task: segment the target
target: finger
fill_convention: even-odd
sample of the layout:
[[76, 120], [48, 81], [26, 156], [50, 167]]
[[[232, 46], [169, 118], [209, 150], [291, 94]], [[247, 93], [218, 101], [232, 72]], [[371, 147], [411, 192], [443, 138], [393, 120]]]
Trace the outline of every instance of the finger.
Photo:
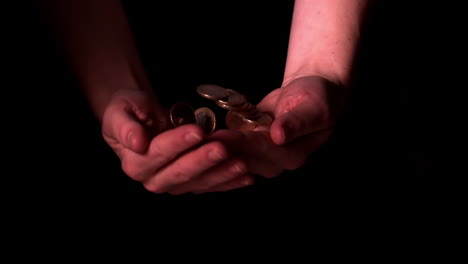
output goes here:
[[304, 135], [319, 131], [325, 129], [327, 124], [327, 116], [322, 109], [324, 108], [308, 103], [302, 103], [288, 112], [281, 115], [276, 118], [271, 125], [270, 130], [271, 139], [275, 144], [282, 145]]
[[255, 180], [253, 175], [249, 174], [245, 174], [243, 175], [231, 180], [231, 181], [214, 186], [208, 189], [196, 191], [194, 193], [198, 194], [210, 192], [224, 192], [249, 186], [253, 184], [254, 184]]
[[195, 178], [187, 183], [175, 186], [168, 193], [175, 194], [181, 194], [189, 192], [194, 192], [202, 190], [205, 190], [217, 185], [228, 182], [235, 178], [239, 177], [247, 172], [247, 165], [241, 160], [232, 159], [227, 161], [223, 162], [217, 166], [207, 171], [200, 176]]
[[210, 142], [200, 147], [181, 156], [173, 162], [158, 171], [144, 183], [145, 187], [149, 190], [156, 193], [162, 193], [166, 192], [171, 188], [176, 185], [182, 184], [187, 182], [198, 176], [209, 169], [215, 166], [228, 157], [228, 155], [224, 145], [219, 142]]
[[237, 149], [237, 151], [232, 151], [243, 157], [247, 162], [249, 172], [260, 175], [267, 178], [272, 178], [277, 176], [282, 173], [285, 169], [290, 170], [296, 169], [303, 165], [307, 157], [321, 145], [331, 133], [328, 131], [306, 135], [281, 146], [272, 143], [268, 133], [260, 132], [249, 132], [243, 133], [236, 131], [224, 130], [219, 130], [210, 137], [221, 141], [227, 145], [229, 149]]
[[236, 154], [241, 153], [242, 153], [242, 150], [246, 149], [246, 141], [247, 139], [246, 134], [240, 131], [234, 130], [223, 129], [215, 132], [209, 136], [208, 135], [207, 140], [212, 141], [220, 141], [224, 143], [230, 150], [235, 151]]
[[325, 143], [332, 133], [332, 129], [324, 130], [300, 137], [293, 141], [283, 146], [287, 152], [294, 153], [309, 153], [318, 149], [321, 145]]
[[282, 146], [284, 153], [288, 153], [288, 157], [293, 157], [284, 160], [282, 164], [286, 170], [294, 170], [299, 168], [303, 166], [307, 159], [311, 154], [319, 149], [326, 141], [331, 134], [331, 130], [327, 130], [320, 132], [314, 133], [300, 137]]
[[157, 156], [165, 156], [168, 161], [172, 160], [179, 155], [184, 152], [198, 144], [206, 138], [206, 136], [202, 129], [198, 126], [193, 124], [186, 124], [188, 125], [183, 125], [170, 130], [168, 130], [160, 134], [153, 138], [151, 142], [149, 147], [148, 154], [154, 158]]
[[104, 116], [103, 123], [103, 132], [104, 136], [119, 143], [132, 151], [140, 153], [144, 153], [148, 147], [149, 141], [149, 135], [144, 126], [128, 106], [117, 105], [107, 110]]
[[277, 88], [271, 92], [265, 97], [257, 104], [257, 108], [265, 112], [269, 112], [274, 109], [275, 106], [280, 95], [281, 95], [282, 89], [283, 88]]
[[279, 175], [282, 171], [283, 163], [295, 158], [287, 153], [283, 149], [272, 143], [267, 132], [259, 131], [244, 132], [229, 130], [219, 130], [209, 137], [209, 139], [215, 139], [225, 143], [230, 152], [240, 156], [244, 160], [247, 162], [248, 169], [251, 173], [258, 174], [264, 177], [271, 178]]
[[200, 127], [196, 125], [188, 124], [163, 132], [152, 139], [148, 151], [143, 155], [130, 151], [122, 151], [123, 155], [121, 155], [122, 166], [127, 175], [138, 181], [145, 181], [157, 171], [173, 161], [179, 156], [197, 145], [203, 141], [205, 137], [204, 133]]

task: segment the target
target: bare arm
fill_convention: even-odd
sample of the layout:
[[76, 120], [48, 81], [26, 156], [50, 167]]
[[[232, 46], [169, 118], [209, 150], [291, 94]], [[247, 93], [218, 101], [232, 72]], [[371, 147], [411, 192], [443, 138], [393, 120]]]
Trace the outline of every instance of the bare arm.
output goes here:
[[360, 33], [362, 18], [368, 1], [364, 0], [295, 0], [293, 20], [291, 28], [287, 60], [283, 85], [301, 76], [315, 75], [319, 75], [339, 84], [347, 85], [350, 78], [352, 63]]
[[246, 170], [245, 162], [241, 159], [230, 155], [222, 142], [216, 141], [205, 142], [206, 136], [200, 127], [190, 124], [172, 128], [166, 110], [157, 102], [146, 76], [136, 50], [130, 28], [120, 0], [50, 0], [51, 21], [62, 39], [59, 43], [64, 44], [67, 56], [96, 115], [101, 121], [103, 138], [120, 158], [122, 169], [130, 178], [142, 183], [147, 190], [157, 193], [181, 193], [179, 188], [188, 188], [188, 191], [199, 191], [220, 184], [227, 184], [227, 190], [242, 187], [253, 181], [252, 177]]
[[49, 0], [48, 7], [52, 25], [60, 37], [59, 42], [64, 47], [67, 57], [77, 76], [92, 108], [97, 117], [101, 120], [105, 108], [113, 94], [122, 89], [139, 89], [151, 92], [151, 88], [138, 55], [129, 25], [120, 0], [69, 0], [65, 1], [59, 0]]

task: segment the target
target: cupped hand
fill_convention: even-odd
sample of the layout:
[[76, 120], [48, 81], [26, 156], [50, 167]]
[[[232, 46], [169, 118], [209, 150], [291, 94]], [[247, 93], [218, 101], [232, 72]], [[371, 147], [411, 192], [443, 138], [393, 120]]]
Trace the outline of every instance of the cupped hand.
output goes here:
[[245, 162], [238, 158], [230, 156], [224, 144], [216, 140], [207, 140], [207, 137], [197, 125], [184, 125], [173, 129], [168, 118], [168, 111], [159, 106], [154, 99], [153, 95], [139, 90], [122, 90], [115, 94], [107, 106], [102, 119], [102, 133], [105, 140], [120, 158], [123, 171], [131, 178], [142, 183], [148, 191], [162, 193], [180, 194], [190, 192], [201, 193], [215, 189], [224, 190], [238, 188], [252, 183], [253, 177], [248, 173]]
[[259, 109], [272, 115], [274, 119], [270, 127], [259, 127], [252, 131], [221, 130], [213, 134], [209, 139], [224, 142], [229, 149], [247, 161], [248, 169], [250, 173], [269, 178], [277, 176], [285, 170], [293, 170], [302, 166], [310, 154], [319, 149], [322, 144], [326, 142], [332, 132], [337, 116], [341, 111], [346, 102], [347, 92], [342, 86], [335, 84], [320, 76], [305, 76], [294, 80], [268, 94], [258, 105]]

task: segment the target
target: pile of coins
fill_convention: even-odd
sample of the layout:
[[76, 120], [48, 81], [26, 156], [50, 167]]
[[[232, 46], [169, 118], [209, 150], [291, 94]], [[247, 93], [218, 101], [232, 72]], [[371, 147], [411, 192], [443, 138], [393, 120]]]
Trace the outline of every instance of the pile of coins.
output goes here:
[[211, 109], [204, 107], [198, 108], [195, 112], [189, 104], [180, 102], [173, 105], [170, 110], [170, 118], [174, 128], [186, 124], [196, 124], [202, 128], [207, 135], [211, 134], [215, 130], [216, 126], [216, 117], [214, 113]]
[[253, 104], [248, 101], [244, 95], [239, 93], [236, 91], [211, 84], [204, 84], [197, 87], [198, 94], [205, 98], [215, 101], [217, 105], [229, 111], [226, 116], [226, 126], [231, 129], [242, 130], [246, 130], [250, 131], [259, 126], [266, 126], [270, 125], [272, 121], [272, 117], [266, 113], [262, 112]]
[[[253, 104], [248, 101], [244, 95], [236, 91], [211, 84], [204, 84], [197, 87], [197, 93], [205, 98], [215, 101], [218, 106], [227, 110], [228, 112], [225, 119], [226, 127], [230, 129], [250, 131], [259, 126], [269, 126], [273, 120], [271, 116], [266, 113], [262, 112]], [[202, 128], [209, 136], [216, 128], [216, 117], [213, 111], [205, 106], [194, 111], [192, 107], [186, 103], [176, 103], [171, 107], [170, 114], [171, 123], [176, 127], [186, 124], [196, 124]]]

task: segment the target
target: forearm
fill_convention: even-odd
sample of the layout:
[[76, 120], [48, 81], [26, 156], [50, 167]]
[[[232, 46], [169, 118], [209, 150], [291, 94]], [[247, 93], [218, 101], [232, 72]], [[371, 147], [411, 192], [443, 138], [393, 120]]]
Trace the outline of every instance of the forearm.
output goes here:
[[60, 42], [63, 46], [71, 66], [76, 74], [93, 110], [100, 120], [104, 110], [110, 98], [119, 89], [140, 89], [151, 91], [151, 88], [138, 55], [126, 15], [119, 0], [50, 0], [49, 4], [50, 16], [53, 27], [59, 37]]
[[320, 75], [330, 80], [345, 86], [349, 84], [353, 60], [356, 50], [360, 34], [361, 24], [366, 6], [368, 1], [364, 0], [296, 0], [291, 28], [286, 66], [283, 84], [286, 84], [297, 77], [311, 75]]

